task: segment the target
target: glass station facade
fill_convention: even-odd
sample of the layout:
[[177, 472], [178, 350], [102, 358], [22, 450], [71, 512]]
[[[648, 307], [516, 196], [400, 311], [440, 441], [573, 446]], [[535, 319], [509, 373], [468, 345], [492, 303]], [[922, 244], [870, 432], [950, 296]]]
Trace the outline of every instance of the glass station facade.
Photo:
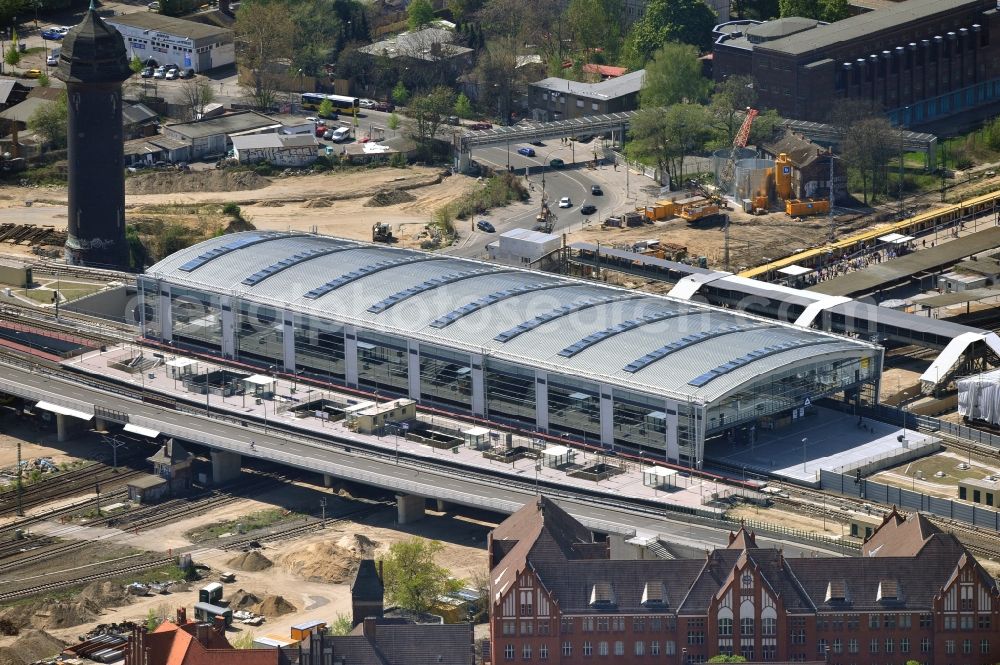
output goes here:
[[842, 357], [773, 371], [711, 403], [665, 396], [484, 355], [376, 331], [300, 312], [179, 286], [143, 275], [139, 281], [144, 336], [183, 349], [207, 352], [254, 366], [372, 392], [387, 397], [410, 397], [425, 405], [462, 414], [471, 414], [529, 431], [539, 431], [595, 445], [644, 449], [663, 459], [695, 467], [702, 463], [705, 439], [746, 423], [781, 415], [802, 406], [804, 399], [855, 392], [864, 384], [877, 382], [882, 357], [872, 348], [870, 357]]

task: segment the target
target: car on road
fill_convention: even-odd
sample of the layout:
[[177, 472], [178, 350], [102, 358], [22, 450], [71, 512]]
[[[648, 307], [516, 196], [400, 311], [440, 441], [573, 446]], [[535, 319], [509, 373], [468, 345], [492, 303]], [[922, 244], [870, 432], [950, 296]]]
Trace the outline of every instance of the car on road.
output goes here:
[[191, 68], [181, 70], [179, 77], [183, 79], [189, 79], [194, 78], [195, 74], [194, 70]]
[[31, 69], [25, 70], [22, 74], [22, 78], [37, 79], [42, 76], [42, 71], [39, 69]]
[[373, 110], [384, 112], [393, 112], [395, 109], [395, 105], [389, 102], [385, 101], [377, 101], [374, 105]]
[[529, 157], [534, 157], [536, 153], [534, 149], [529, 147], [521, 147], [517, 149], [517, 153]]
[[361, 108], [375, 110], [378, 103], [375, 100], [367, 99], [359, 99], [359, 105]]
[[590, 204], [585, 204], [580, 209], [581, 214], [586, 215], [590, 215], [596, 213], [597, 209], [596, 205]]
[[533, 141], [532, 140], [531, 145], [538, 147], [544, 147], [545, 143], [541, 141]]
[[158, 12], [160, 9], [160, 2], [158, 1], [152, 1], [154, 2], [150, 2], [147, 6], [149, 11], [154, 11]]
[[165, 75], [165, 80], [175, 80], [179, 78], [179, 69], [168, 69]]
[[591, 191], [592, 195], [598, 196], [602, 196], [603, 192], [602, 188], [598, 185], [592, 185], [591, 187]]
[[491, 233], [495, 233], [495, 228], [489, 221], [485, 220], [479, 220], [476, 225], [478, 229], [484, 232]]
[[53, 26], [52, 28], [47, 28], [41, 31], [41, 37], [45, 40], [61, 40], [66, 35]]
[[57, 48], [52, 51], [46, 58], [46, 64], [49, 66], [58, 66], [61, 52], [61, 50]]
[[565, 164], [564, 160], [557, 158], [553, 158], [555, 159], [550, 160], [549, 165], [553, 168], [560, 169], [558, 168], [563, 168]]
[[140, 75], [143, 78], [150, 78], [154, 76], [155, 71], [153, 67], [146, 67], [141, 70]]
[[560, 208], [569, 208], [573, 205], [570, 197], [566, 197], [562, 197], [559, 201], [558, 206]]

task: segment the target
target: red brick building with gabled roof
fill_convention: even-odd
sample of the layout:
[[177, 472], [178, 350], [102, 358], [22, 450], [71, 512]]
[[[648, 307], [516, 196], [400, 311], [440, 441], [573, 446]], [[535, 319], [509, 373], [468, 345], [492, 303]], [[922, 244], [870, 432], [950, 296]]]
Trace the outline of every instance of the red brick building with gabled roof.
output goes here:
[[785, 558], [781, 550], [757, 547], [754, 535], [742, 529], [731, 536], [729, 547], [708, 552], [705, 559], [645, 560], [610, 560], [607, 543], [595, 543], [590, 532], [550, 500], [542, 497], [505, 520], [489, 537], [491, 597], [491, 657], [494, 664], [543, 662], [687, 665], [701, 663], [718, 654], [738, 654], [753, 662], [824, 661], [832, 665], [903, 665], [907, 660], [946, 665], [984, 665], [1000, 661], [1000, 589], [953, 535], [942, 533], [920, 514], [904, 517], [894, 509], [866, 543], [860, 558]]
[[125, 665], [278, 665], [280, 652], [276, 649], [235, 649], [226, 638], [224, 622], [213, 624], [186, 621], [186, 609], [179, 608], [176, 622], [166, 621], [149, 633], [144, 626], [134, 628], [125, 652]]

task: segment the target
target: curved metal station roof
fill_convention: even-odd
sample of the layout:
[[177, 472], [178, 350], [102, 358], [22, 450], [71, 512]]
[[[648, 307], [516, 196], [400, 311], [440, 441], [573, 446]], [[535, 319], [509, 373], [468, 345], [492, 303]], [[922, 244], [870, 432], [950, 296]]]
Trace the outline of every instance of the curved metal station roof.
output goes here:
[[712, 402], [769, 372], [818, 360], [870, 356], [879, 350], [872, 344], [682, 300], [544, 273], [420, 251], [316, 235], [272, 232], [248, 232], [218, 237], [180, 251], [151, 267], [146, 274], [174, 284], [281, 308], [586, 379], [689, 401]]

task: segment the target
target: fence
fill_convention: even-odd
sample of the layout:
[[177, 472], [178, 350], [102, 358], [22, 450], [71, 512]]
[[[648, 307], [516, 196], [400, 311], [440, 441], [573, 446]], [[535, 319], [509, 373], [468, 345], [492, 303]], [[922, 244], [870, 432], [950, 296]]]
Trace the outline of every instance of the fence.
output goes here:
[[925, 495], [917, 491], [880, 483], [850, 475], [841, 474], [832, 471], [822, 470], [820, 476], [822, 489], [839, 493], [843, 495], [855, 496], [875, 502], [895, 505], [907, 510], [927, 512], [943, 517], [975, 526], [1000, 531], [1000, 512], [979, 507], [969, 503]]

